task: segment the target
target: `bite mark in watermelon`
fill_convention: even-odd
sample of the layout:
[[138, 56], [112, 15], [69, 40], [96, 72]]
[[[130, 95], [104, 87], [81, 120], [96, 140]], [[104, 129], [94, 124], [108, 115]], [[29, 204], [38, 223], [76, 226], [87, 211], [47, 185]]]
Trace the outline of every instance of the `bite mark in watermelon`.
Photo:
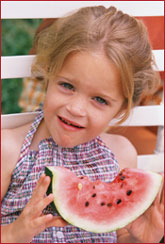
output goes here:
[[122, 228], [140, 216], [153, 202], [159, 190], [163, 176], [153, 172], [130, 168], [126, 168], [122, 170], [113, 182], [108, 183], [98, 180], [93, 182], [86, 176], [77, 177], [72, 171], [63, 167], [56, 166], [54, 167], [45, 167], [45, 173], [51, 177], [51, 182], [48, 189], [48, 193], [52, 192], [54, 195], [54, 200], [53, 204], [60, 215], [69, 223], [90, 232], [94, 232], [98, 233], [109, 232]]

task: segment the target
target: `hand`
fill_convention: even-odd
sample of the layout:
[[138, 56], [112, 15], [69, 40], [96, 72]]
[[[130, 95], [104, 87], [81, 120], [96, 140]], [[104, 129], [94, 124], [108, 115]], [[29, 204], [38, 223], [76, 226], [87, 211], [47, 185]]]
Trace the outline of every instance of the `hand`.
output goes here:
[[161, 188], [156, 198], [151, 206], [146, 210], [144, 214], [139, 217], [134, 221], [128, 225], [126, 227], [127, 231], [136, 239], [140, 242], [145, 243], [159, 243], [164, 234], [164, 184], [162, 184]]
[[53, 201], [53, 194], [48, 195], [50, 196], [45, 196], [48, 187], [50, 182], [50, 177], [43, 174], [40, 178], [30, 200], [25, 207], [18, 219], [11, 224], [11, 235], [13, 238], [12, 243], [14, 239], [15, 243], [30, 243], [33, 238], [36, 235], [43, 231], [45, 228], [53, 226], [60, 226], [62, 227], [67, 225], [67, 224], [61, 217], [50, 215], [52, 214], [43, 215], [42, 210]]

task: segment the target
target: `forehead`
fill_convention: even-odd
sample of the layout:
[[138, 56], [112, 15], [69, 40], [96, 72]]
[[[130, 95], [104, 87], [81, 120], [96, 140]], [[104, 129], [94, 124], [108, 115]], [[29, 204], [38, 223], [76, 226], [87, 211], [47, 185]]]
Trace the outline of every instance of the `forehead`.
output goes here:
[[121, 83], [120, 74], [116, 66], [103, 54], [99, 52], [79, 52], [70, 55], [65, 59], [64, 63], [60, 72], [59, 73], [60, 76], [63, 76], [76, 82], [78, 82], [85, 85], [90, 89], [103, 90], [108, 91], [113, 89], [114, 93], [121, 93]]

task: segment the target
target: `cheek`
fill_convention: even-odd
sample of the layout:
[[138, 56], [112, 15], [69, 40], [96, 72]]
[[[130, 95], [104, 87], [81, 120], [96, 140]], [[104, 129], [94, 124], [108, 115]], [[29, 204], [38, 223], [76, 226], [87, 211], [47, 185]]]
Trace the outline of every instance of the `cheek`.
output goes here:
[[92, 119], [90, 120], [91, 122], [91, 128], [94, 128], [92, 129], [99, 132], [97, 133], [100, 133], [107, 127], [109, 123], [112, 118], [112, 116], [105, 112], [103, 113], [93, 113]]
[[57, 92], [48, 92], [45, 97], [44, 103], [44, 107], [47, 109], [55, 109], [61, 105], [59, 104], [63, 104], [64, 103], [64, 99], [60, 96], [59, 96]]

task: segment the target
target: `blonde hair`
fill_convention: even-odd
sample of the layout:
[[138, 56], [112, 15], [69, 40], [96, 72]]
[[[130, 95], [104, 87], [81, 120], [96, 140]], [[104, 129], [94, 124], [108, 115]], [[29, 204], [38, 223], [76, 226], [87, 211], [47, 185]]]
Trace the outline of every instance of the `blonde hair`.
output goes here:
[[81, 51], [103, 51], [107, 58], [111, 60], [118, 67], [121, 77], [123, 92], [125, 99], [126, 112], [124, 114], [120, 122], [125, 120], [129, 115], [131, 107], [137, 104], [143, 92], [151, 92], [156, 86], [158, 84], [159, 78], [153, 67], [155, 64], [152, 54], [152, 48], [149, 41], [148, 34], [145, 26], [141, 21], [122, 12], [117, 10], [115, 7], [106, 8], [102, 6], [97, 6], [95, 7], [86, 7], [81, 9], [69, 16], [57, 19], [49, 28], [42, 31], [36, 38], [35, 43], [37, 50], [37, 54], [35, 62], [32, 67], [32, 74], [35, 76], [42, 76], [49, 81], [49, 77], [58, 73], [62, 67], [65, 59], [70, 53]]

